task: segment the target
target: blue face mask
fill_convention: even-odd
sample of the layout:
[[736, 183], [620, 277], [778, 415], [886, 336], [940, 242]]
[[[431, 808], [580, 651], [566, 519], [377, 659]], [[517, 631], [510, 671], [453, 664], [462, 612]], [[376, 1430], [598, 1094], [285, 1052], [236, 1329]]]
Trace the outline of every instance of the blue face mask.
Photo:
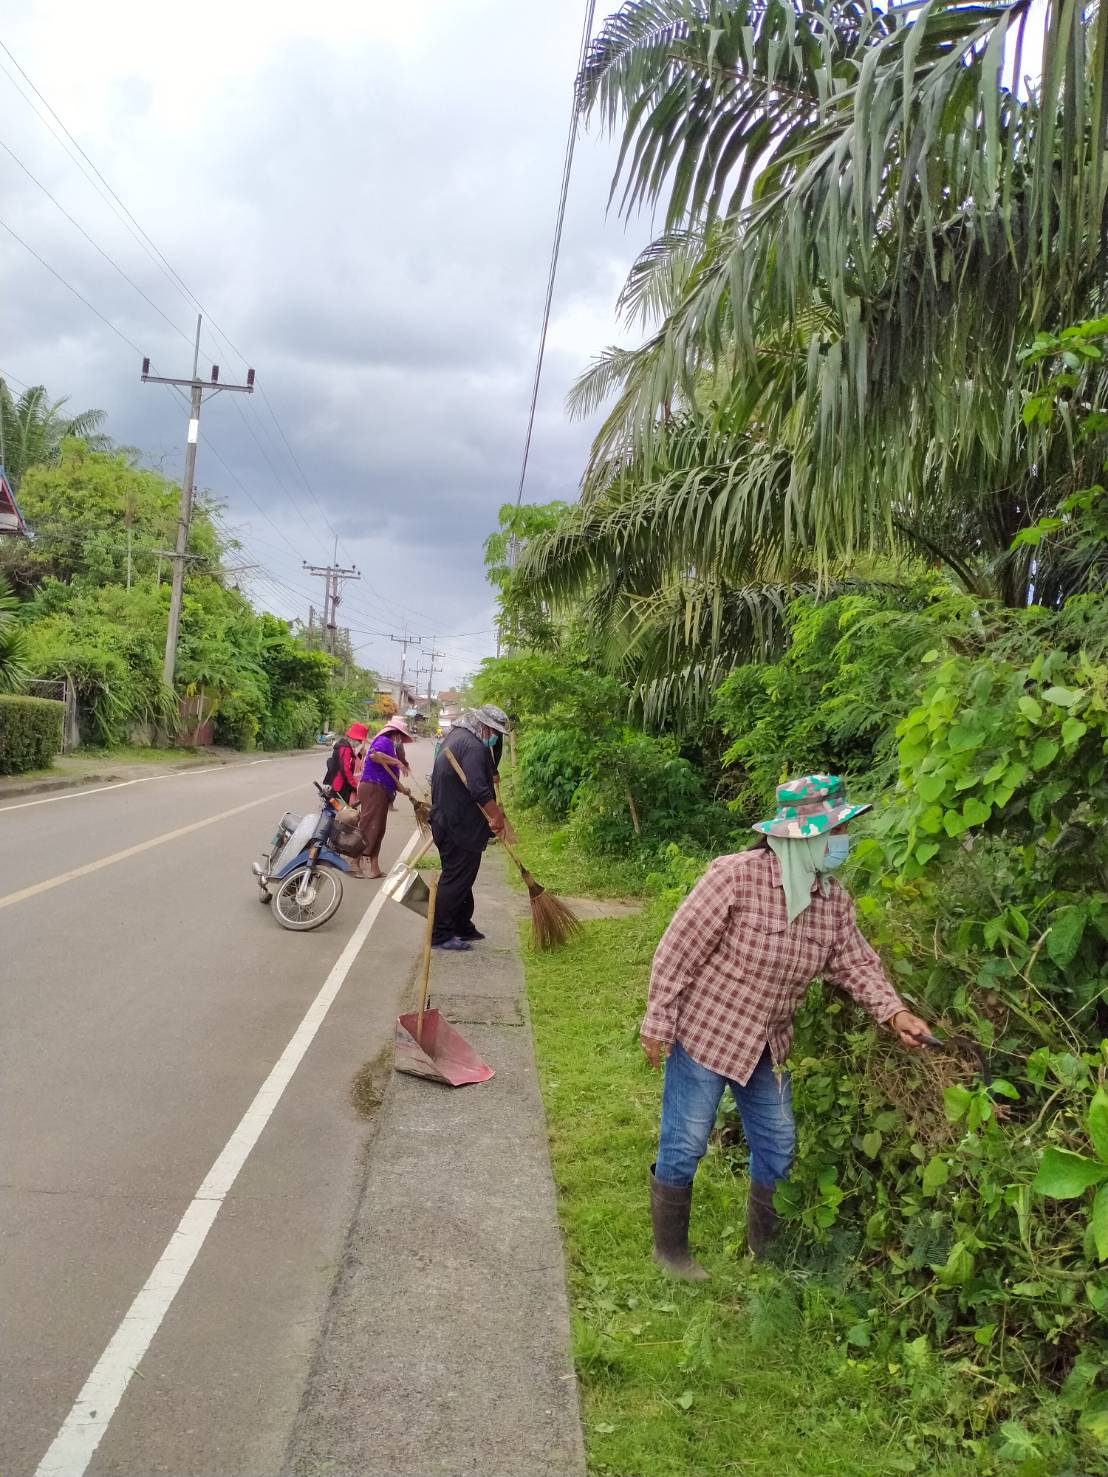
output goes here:
[[484, 744], [487, 748], [492, 749], [496, 746], [496, 737], [492, 736], [485, 739]]
[[847, 859], [850, 849], [850, 838], [846, 832], [828, 837], [824, 857], [820, 869], [825, 872], [834, 870], [843, 864]]

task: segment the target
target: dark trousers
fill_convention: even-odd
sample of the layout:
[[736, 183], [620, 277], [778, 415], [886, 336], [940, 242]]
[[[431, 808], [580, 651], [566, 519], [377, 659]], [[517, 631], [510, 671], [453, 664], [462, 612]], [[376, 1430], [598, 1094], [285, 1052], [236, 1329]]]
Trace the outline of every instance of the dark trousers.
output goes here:
[[458, 846], [443, 829], [434, 828], [434, 837], [441, 861], [441, 872], [437, 892], [432, 941], [436, 945], [455, 937], [464, 937], [472, 931], [474, 906], [473, 885], [479, 872], [483, 853]]

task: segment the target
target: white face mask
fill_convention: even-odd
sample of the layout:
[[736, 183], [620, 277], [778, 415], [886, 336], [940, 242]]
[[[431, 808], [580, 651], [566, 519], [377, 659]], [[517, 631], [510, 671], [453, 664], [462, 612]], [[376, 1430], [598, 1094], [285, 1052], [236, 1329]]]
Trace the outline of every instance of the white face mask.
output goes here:
[[850, 849], [850, 839], [848, 833], [844, 832], [840, 834], [828, 837], [821, 870], [826, 871], [834, 870], [843, 864], [847, 859]]

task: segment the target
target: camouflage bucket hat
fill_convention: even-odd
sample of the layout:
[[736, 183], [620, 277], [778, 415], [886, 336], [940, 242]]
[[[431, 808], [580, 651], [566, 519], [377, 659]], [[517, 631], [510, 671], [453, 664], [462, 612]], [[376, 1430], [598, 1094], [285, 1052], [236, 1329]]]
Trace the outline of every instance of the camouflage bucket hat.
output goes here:
[[777, 809], [773, 819], [755, 824], [752, 829], [763, 834], [790, 839], [802, 839], [825, 834], [871, 809], [871, 804], [847, 804], [845, 786], [840, 777], [826, 774], [814, 774], [789, 780], [779, 786], [776, 793]]

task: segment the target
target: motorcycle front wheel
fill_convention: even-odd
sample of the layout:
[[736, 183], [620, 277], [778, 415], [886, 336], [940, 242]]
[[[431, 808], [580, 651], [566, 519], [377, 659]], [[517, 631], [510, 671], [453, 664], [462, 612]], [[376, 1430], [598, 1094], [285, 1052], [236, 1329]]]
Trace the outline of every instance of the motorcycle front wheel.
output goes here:
[[[343, 889], [340, 874], [331, 867], [301, 866], [288, 874], [274, 891], [272, 904], [276, 918], [283, 927], [295, 931], [307, 931], [318, 927], [333, 915], [342, 901]], [[306, 876], [309, 877], [305, 895], [302, 899], [297, 895]]]

